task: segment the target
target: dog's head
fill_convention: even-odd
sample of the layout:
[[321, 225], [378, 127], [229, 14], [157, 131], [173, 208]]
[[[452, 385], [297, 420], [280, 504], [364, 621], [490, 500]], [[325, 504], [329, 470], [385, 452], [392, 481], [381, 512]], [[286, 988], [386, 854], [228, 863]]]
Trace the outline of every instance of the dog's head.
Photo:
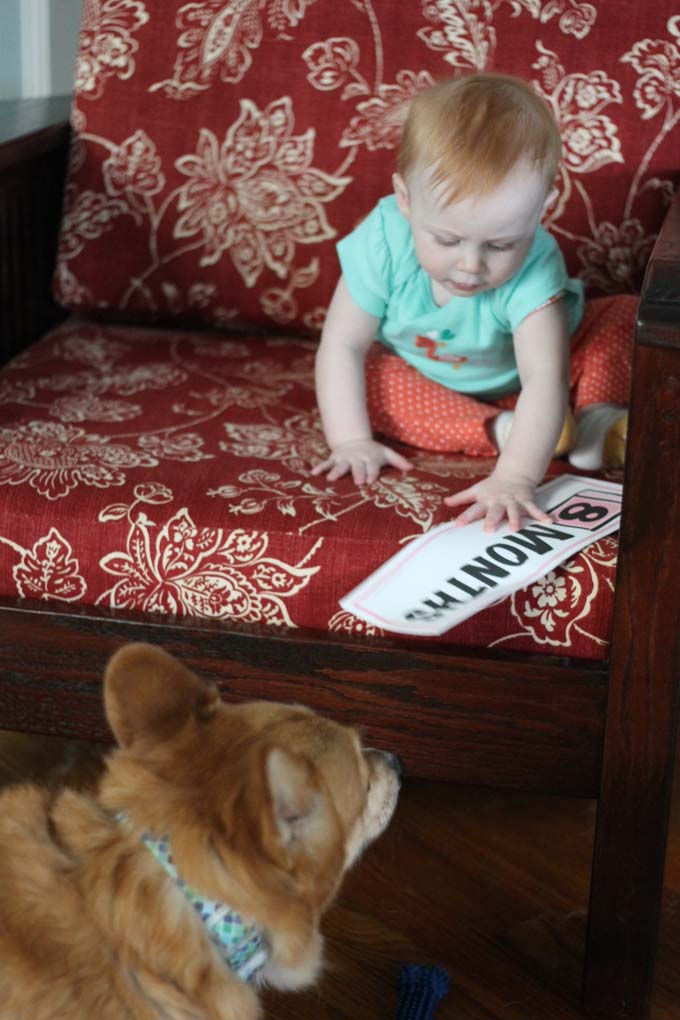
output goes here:
[[119, 748], [110, 758], [101, 798], [111, 808], [128, 811], [157, 833], [169, 833], [182, 876], [216, 898], [229, 900], [268, 923], [272, 913], [285, 915], [295, 900], [316, 915], [329, 903], [345, 870], [386, 827], [396, 805], [399, 783], [396, 759], [387, 753], [362, 748], [357, 732], [298, 706], [259, 702], [231, 705], [222, 702], [216, 688], [207, 685], [167, 653], [149, 644], [123, 646], [111, 659], [105, 674], [105, 708]]

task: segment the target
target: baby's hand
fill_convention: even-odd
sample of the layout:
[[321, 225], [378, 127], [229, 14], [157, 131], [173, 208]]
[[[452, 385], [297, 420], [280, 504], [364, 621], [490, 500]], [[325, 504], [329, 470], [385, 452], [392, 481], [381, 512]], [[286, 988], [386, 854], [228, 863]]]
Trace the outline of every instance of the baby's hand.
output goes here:
[[354, 440], [337, 445], [326, 460], [312, 468], [312, 475], [317, 475], [327, 471], [327, 480], [333, 481], [350, 472], [356, 485], [369, 484], [377, 480], [382, 465], [389, 464], [406, 473], [413, 465], [404, 457], [387, 447], [373, 440]]
[[494, 530], [507, 517], [511, 531], [519, 530], [522, 513], [542, 523], [550, 523], [551, 518], [535, 504], [535, 484], [530, 479], [514, 475], [503, 475], [495, 470], [488, 478], [454, 495], [445, 498], [444, 503], [451, 508], [466, 503], [473, 504], [455, 519], [456, 525], [463, 525], [485, 517], [484, 530], [489, 532]]

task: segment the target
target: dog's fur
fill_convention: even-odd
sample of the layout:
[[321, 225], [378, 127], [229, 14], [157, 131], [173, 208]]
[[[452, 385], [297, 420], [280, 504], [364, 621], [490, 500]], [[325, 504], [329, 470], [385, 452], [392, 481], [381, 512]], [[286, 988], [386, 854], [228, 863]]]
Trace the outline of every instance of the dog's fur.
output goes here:
[[112, 658], [105, 674], [105, 709], [119, 748], [111, 753], [97, 796], [65, 790], [55, 794], [31, 784], [10, 788], [0, 795], [0, 1019], [7, 1020], [253, 1020], [260, 1015], [256, 988], [232, 974], [209, 937], [198, 914], [140, 839], [144, 832], [169, 836], [177, 869], [187, 884], [228, 905], [262, 928], [270, 955], [260, 979], [275, 987], [296, 989], [314, 982], [320, 970], [322, 942], [318, 925], [348, 866], [387, 825], [396, 803], [398, 787], [396, 760], [388, 754], [362, 749], [356, 731], [322, 718], [303, 707], [260, 702], [231, 706], [171, 656], [149, 644], [123, 646]]

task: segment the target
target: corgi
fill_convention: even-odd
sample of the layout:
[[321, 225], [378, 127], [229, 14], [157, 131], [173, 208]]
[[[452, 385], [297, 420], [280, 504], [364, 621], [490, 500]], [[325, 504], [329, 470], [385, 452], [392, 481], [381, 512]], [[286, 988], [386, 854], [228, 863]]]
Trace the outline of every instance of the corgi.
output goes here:
[[31, 783], [8, 788], [0, 794], [0, 1019], [9, 1020], [254, 1020], [261, 1015], [257, 988], [300, 989], [316, 982], [322, 963], [321, 918], [337, 892], [344, 873], [387, 826], [397, 802], [400, 779], [398, 760], [390, 753], [362, 748], [357, 732], [298, 705], [257, 702], [230, 705], [177, 660], [156, 646], [137, 643], [124, 646], [111, 657], [104, 676], [104, 709], [117, 745], [108, 756], [96, 794], [65, 789], [54, 793]]

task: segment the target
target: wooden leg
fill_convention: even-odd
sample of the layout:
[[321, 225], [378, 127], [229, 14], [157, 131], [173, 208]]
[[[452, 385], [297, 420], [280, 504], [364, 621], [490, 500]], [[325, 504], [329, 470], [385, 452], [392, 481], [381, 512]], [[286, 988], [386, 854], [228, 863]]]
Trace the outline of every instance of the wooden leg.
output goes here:
[[589, 1014], [615, 1020], [644, 1018], [649, 1010], [662, 893], [664, 863], [678, 718], [678, 688], [680, 684], [680, 645], [678, 633], [680, 614], [680, 487], [676, 478], [680, 448], [680, 380], [672, 352], [643, 347], [636, 358], [635, 375], [624, 490], [626, 502], [622, 524], [620, 566], [616, 584], [616, 602], [600, 800], [595, 842], [583, 1002]]
[[584, 1006], [588, 1014], [610, 1020], [642, 1020], [648, 1015], [653, 979], [660, 915], [669, 810], [675, 751], [675, 727], [663, 726], [664, 732], [649, 736], [660, 762], [659, 772], [652, 778], [648, 775], [620, 734], [609, 738], [610, 747], [605, 753], [605, 773], [596, 829], [584, 982]]

